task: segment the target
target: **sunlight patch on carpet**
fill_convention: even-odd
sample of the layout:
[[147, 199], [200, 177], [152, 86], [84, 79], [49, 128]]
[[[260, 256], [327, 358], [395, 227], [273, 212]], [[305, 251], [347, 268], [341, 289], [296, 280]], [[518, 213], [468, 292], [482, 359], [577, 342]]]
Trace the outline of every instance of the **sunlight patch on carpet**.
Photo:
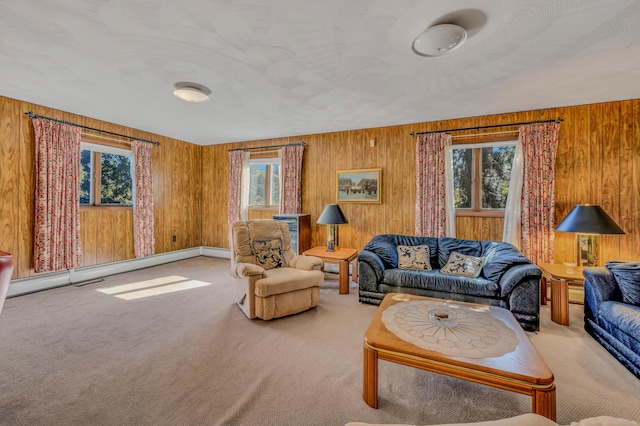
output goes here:
[[123, 300], [132, 300], [176, 292], [210, 285], [211, 283], [202, 281], [194, 280], [185, 277], [177, 276], [167, 276], [138, 282], [130, 283], [96, 290], [102, 293], [112, 295]]

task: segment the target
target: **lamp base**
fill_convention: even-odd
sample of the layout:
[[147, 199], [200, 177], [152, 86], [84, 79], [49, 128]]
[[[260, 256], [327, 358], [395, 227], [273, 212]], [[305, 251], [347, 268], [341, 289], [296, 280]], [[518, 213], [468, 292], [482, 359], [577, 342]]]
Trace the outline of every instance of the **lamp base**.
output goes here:
[[600, 266], [600, 235], [588, 234], [576, 234], [577, 248], [576, 246], [577, 260], [578, 267], [591, 267]]
[[337, 247], [337, 226], [334, 224], [330, 224], [328, 225], [327, 226], [327, 252], [334, 252]]

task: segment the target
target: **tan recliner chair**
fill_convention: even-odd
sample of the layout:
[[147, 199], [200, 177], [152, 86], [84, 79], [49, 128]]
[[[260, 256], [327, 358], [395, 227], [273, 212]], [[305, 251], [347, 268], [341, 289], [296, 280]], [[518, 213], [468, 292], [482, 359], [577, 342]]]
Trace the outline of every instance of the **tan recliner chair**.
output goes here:
[[268, 320], [302, 312], [318, 305], [319, 299], [319, 288], [324, 280], [324, 274], [321, 270], [323, 263], [321, 259], [311, 256], [295, 255], [290, 246], [290, 234], [286, 223], [274, 220], [251, 220], [237, 222], [232, 225], [231, 246], [231, 273], [235, 290], [237, 303], [248, 318], [258, 318]]

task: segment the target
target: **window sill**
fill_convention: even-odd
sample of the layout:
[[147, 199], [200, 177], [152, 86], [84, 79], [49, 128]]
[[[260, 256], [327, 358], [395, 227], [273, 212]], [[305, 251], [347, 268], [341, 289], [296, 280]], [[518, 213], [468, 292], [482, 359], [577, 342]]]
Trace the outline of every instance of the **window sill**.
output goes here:
[[279, 210], [279, 207], [277, 206], [251, 206], [247, 209], [250, 211], [269, 211], [276, 212], [276, 214]]
[[484, 210], [480, 211], [464, 210], [456, 210], [456, 217], [497, 217], [504, 218], [505, 214], [504, 210]]
[[80, 211], [99, 210], [132, 210], [133, 206], [108, 205], [80, 205]]

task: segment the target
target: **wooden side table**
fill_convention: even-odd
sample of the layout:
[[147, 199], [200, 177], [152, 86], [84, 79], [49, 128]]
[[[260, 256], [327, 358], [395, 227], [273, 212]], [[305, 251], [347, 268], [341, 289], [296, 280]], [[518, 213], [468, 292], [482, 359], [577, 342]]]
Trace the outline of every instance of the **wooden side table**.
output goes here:
[[542, 271], [544, 276], [551, 285], [551, 320], [559, 324], [569, 325], [569, 284], [584, 286], [583, 267], [574, 267], [570, 268], [564, 265], [544, 263], [538, 265]]
[[326, 263], [339, 264], [339, 294], [349, 294], [349, 264], [353, 261], [352, 276], [353, 282], [358, 282], [358, 267], [357, 260], [358, 250], [347, 248], [336, 248], [335, 251], [331, 252], [326, 251], [326, 246], [317, 246], [303, 252], [304, 255], [313, 256], [320, 258]]

